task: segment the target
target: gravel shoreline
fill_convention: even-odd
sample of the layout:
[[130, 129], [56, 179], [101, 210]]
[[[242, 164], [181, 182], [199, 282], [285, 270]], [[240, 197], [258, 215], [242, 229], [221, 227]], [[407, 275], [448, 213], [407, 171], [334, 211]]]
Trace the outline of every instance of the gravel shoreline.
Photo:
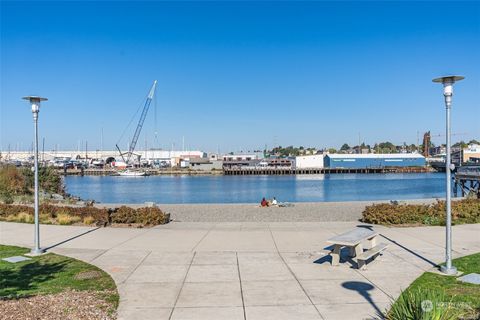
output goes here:
[[[292, 207], [261, 207], [257, 204], [156, 204], [164, 211], [170, 213], [173, 220], [179, 222], [311, 222], [334, 221], [357, 221], [362, 217], [362, 213], [367, 205], [375, 203], [389, 203], [389, 199], [382, 201], [368, 201], [334, 202], [294, 203]], [[100, 203], [94, 205], [98, 207], [117, 207], [122, 205], [126, 205], [132, 207], [142, 207], [146, 204], [116, 204]], [[401, 203], [410, 203], [414, 204], [427, 203], [433, 203], [437, 199], [419, 199], [413, 200], [398, 201]]]

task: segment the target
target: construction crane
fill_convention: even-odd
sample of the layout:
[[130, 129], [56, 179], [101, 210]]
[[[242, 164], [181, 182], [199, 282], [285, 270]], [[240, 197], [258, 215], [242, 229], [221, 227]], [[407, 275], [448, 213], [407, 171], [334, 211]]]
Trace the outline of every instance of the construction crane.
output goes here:
[[[146, 99], [141, 115], [134, 134], [132, 139], [130, 143], [128, 152], [122, 153], [117, 143], [115, 148], [117, 148], [123, 161], [128, 164], [132, 156], [139, 138], [145, 119], [148, 112], [149, 107], [154, 96], [157, 80], [155, 80]], [[124, 156], [125, 154], [127, 157], [126, 159]]]
[[[423, 154], [426, 158], [427, 157], [430, 155], [429, 149], [431, 141], [431, 138], [436, 137], [442, 137], [446, 135], [444, 134], [440, 134], [432, 135], [429, 131], [424, 134], [423, 143], [423, 149], [424, 147]], [[469, 133], [452, 133], [451, 136], [457, 136], [466, 135]]]

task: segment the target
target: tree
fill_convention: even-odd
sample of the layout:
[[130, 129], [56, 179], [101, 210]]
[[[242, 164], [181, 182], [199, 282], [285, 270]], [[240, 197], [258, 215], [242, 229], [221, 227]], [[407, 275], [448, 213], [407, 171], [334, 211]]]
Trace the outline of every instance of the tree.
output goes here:
[[469, 146], [471, 144], [475, 144], [480, 145], [480, 142], [478, 140], [474, 139], [473, 139], [468, 142]]
[[350, 149], [350, 146], [346, 143], [345, 143], [341, 146], [340, 150], [342, 151], [346, 151]]
[[[65, 190], [61, 176], [56, 172], [54, 168], [50, 167], [39, 167], [39, 185], [40, 189], [46, 192], [51, 193], [55, 193], [64, 194]], [[34, 187], [34, 175], [33, 171], [29, 168], [24, 168], [22, 171], [23, 176], [24, 176], [27, 187], [32, 191]]]
[[393, 143], [386, 141], [388, 142], [382, 142], [377, 145], [376, 146], [375, 151], [376, 149], [377, 153], [396, 153], [398, 152], [396, 146], [392, 144]]
[[456, 143], [451, 146], [456, 148], [457, 147], [464, 149], [463, 148], [469, 147], [468, 146], [468, 144], [466, 143], [462, 140], [462, 141]]
[[333, 153], [337, 153], [337, 150], [334, 148], [330, 148], [327, 150], [329, 151], [327, 152], [332, 154]]

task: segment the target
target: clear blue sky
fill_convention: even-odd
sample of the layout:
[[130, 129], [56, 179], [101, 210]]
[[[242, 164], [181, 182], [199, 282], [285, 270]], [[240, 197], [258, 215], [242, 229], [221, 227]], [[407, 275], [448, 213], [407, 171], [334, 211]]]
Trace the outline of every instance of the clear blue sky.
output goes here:
[[[388, 140], [394, 143], [416, 143], [418, 131], [431, 130], [433, 135], [444, 133], [444, 111], [441, 85], [431, 83], [431, 78], [452, 73], [464, 75], [466, 79], [456, 85], [452, 118], [453, 132], [468, 133], [453, 140], [480, 138], [480, 2], [185, 2], [9, 2], [1, 1], [1, 46], [0, 149], [30, 148], [33, 134], [32, 119], [28, 104], [19, 98], [31, 94], [46, 96], [50, 100], [43, 104], [40, 115], [40, 136], [46, 138], [46, 150], [59, 143], [61, 149], [76, 149], [79, 142], [88, 141], [89, 149], [100, 148], [101, 132], [103, 127], [104, 149], [112, 149], [145, 96], [154, 78], [159, 81], [156, 99], [159, 147], [181, 147], [183, 135], [186, 147], [223, 152], [270, 147], [274, 144], [325, 147], [339, 147], [342, 143], [357, 144], [359, 137], [368, 144]], [[152, 104], [139, 144], [153, 146], [154, 109]], [[132, 136], [135, 125], [131, 125], [127, 135]], [[125, 148], [128, 140], [124, 138], [120, 145]], [[438, 143], [445, 137], [433, 138]]]

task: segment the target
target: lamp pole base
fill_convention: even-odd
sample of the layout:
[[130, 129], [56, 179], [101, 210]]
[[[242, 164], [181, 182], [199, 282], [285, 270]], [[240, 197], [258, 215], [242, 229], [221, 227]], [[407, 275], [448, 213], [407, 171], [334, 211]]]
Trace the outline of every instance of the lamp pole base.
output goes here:
[[44, 249], [40, 248], [36, 249], [32, 249], [28, 255], [29, 256], [38, 256], [43, 254], [47, 252]]
[[441, 272], [447, 275], [456, 275], [458, 272], [457, 268], [453, 266], [452, 266], [449, 268], [448, 268], [445, 266], [441, 266], [440, 269]]

